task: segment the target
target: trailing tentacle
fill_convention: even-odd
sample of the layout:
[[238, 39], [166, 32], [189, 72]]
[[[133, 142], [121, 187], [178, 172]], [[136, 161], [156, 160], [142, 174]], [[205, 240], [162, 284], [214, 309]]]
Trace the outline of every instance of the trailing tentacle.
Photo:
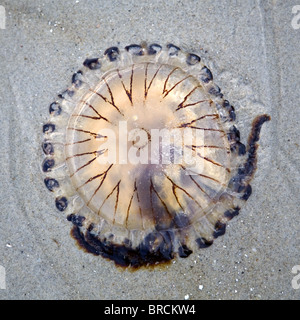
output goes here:
[[247, 157], [245, 162], [238, 170], [237, 175], [232, 178], [229, 184], [229, 187], [238, 193], [243, 193], [240, 199], [247, 200], [251, 194], [252, 190], [251, 186], [249, 184], [253, 177], [254, 173], [256, 169], [257, 159], [257, 154], [258, 142], [260, 137], [260, 133], [262, 125], [267, 121], [271, 120], [271, 116], [265, 114], [256, 117], [252, 123], [252, 128], [250, 134], [248, 138], [247, 151]]

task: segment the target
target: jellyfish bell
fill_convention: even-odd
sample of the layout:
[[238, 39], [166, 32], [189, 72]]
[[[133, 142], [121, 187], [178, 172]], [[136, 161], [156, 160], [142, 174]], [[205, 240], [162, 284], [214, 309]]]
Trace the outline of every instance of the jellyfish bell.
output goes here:
[[240, 135], [234, 124], [235, 116], [234, 109], [213, 82], [212, 74], [197, 55], [185, 52], [178, 47], [170, 44], [165, 47], [156, 44], [148, 45], [129, 45], [122, 50], [116, 47], [108, 48], [102, 58], [85, 60], [83, 68], [72, 76], [72, 85], [49, 106], [50, 120], [43, 128], [44, 135], [43, 150], [46, 156], [42, 164], [46, 187], [56, 195], [56, 208], [66, 213], [67, 219], [73, 223], [72, 235], [84, 250], [112, 260], [118, 265], [137, 267], [169, 261], [177, 255], [187, 257], [197, 248], [209, 247], [215, 238], [224, 234], [227, 221], [238, 214], [240, 206], [251, 194], [250, 182], [256, 167], [256, 149], [262, 124], [270, 118], [266, 115], [257, 117], [254, 121], [247, 148], [240, 141]]

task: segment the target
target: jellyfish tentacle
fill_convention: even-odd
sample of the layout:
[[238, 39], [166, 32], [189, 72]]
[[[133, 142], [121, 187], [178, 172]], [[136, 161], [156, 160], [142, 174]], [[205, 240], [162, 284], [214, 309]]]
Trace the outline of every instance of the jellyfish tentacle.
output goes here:
[[260, 136], [260, 132], [263, 124], [266, 122], [271, 120], [271, 116], [265, 114], [256, 117], [253, 121], [251, 131], [248, 140], [246, 154], [246, 160], [242, 166], [238, 170], [237, 174], [230, 180], [229, 186], [232, 190], [238, 193], [242, 193], [241, 199], [246, 200], [251, 196], [252, 190], [250, 183], [254, 175], [256, 169], [257, 163], [257, 155], [258, 143]]

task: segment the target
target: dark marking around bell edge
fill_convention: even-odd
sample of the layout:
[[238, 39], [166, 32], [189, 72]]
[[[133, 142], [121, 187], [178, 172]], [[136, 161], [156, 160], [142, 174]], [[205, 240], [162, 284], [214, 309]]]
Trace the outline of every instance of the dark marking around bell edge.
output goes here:
[[142, 46], [136, 44], [132, 44], [130, 45], [125, 47], [125, 50], [134, 55], [140, 56], [144, 55], [144, 54]]
[[246, 149], [245, 145], [240, 142], [240, 133], [238, 129], [234, 126], [232, 126], [229, 130], [228, 134], [227, 135], [228, 141], [230, 142], [230, 146], [231, 152], [235, 153], [239, 155], [245, 155], [246, 153]]
[[150, 55], [154, 55], [161, 51], [162, 50], [162, 46], [161, 46], [158, 44], [154, 43], [154, 44], [149, 45], [148, 50], [148, 54]]
[[225, 234], [226, 228], [226, 224], [224, 223], [219, 222], [221, 221], [217, 221], [215, 225], [215, 231], [213, 233], [213, 237], [216, 238]]
[[247, 201], [245, 200], [249, 200], [248, 199], [252, 193], [252, 188], [250, 184], [246, 186], [243, 196], [242, 195], [241, 199]]
[[240, 208], [238, 207], [234, 207], [236, 208], [230, 209], [224, 212], [224, 216], [229, 220], [230, 220], [239, 214]]
[[85, 219], [85, 217], [79, 215], [73, 214], [71, 214], [67, 216], [67, 220], [72, 222], [75, 226], [81, 227], [83, 222]]
[[229, 128], [229, 131], [227, 135], [229, 141], [240, 141], [240, 133], [238, 129], [234, 126], [233, 126]]
[[46, 123], [48, 124], [44, 124], [43, 127], [43, 133], [52, 133], [55, 129], [55, 125], [50, 123]]
[[[136, 248], [132, 248], [131, 242], [126, 238], [123, 244], [116, 244], [105, 238], [102, 240], [92, 233], [93, 225], [91, 225], [85, 233], [81, 232], [79, 225], [78, 227], [71, 217], [70, 220], [74, 225], [71, 231], [72, 237], [76, 240], [79, 247], [95, 255], [99, 255], [110, 260], [114, 261], [117, 266], [126, 267], [131, 267], [132, 269], [136, 269], [145, 266], [168, 263], [174, 258], [172, 240], [172, 236], [169, 231], [161, 232], [154, 231], [146, 236], [142, 243]], [[185, 248], [186, 254], [188, 254], [188, 250]]]
[[216, 85], [215, 84], [211, 86], [208, 91], [210, 94], [215, 96], [218, 97], [222, 98], [223, 96], [222, 92], [221, 94], [221, 89]]
[[82, 83], [82, 79], [81, 81], [80, 78], [82, 75], [83, 74], [81, 70], [77, 71], [77, 72], [73, 74], [72, 79], [72, 85], [73, 83], [76, 89], [77, 87], [77, 89], [81, 87]]
[[56, 207], [59, 211], [63, 211], [67, 208], [68, 204], [68, 202], [67, 198], [62, 196], [63, 197], [57, 197], [55, 201]]
[[196, 243], [197, 243], [199, 248], [201, 249], [202, 248], [206, 248], [212, 245], [213, 244], [213, 240], [209, 241], [202, 237], [196, 239]]
[[173, 56], [175, 55], [177, 56], [179, 51], [181, 50], [179, 47], [172, 44], [168, 44], [167, 47], [169, 50], [169, 56]]
[[86, 59], [83, 63], [83, 65], [91, 70], [96, 70], [101, 68], [101, 63], [100, 63], [98, 58], [94, 58], [90, 59]]
[[200, 74], [201, 79], [204, 83], [208, 83], [213, 80], [213, 76], [210, 70], [205, 66], [201, 69]]
[[52, 155], [54, 152], [54, 148], [52, 144], [53, 143], [47, 142], [49, 141], [44, 141], [42, 144], [42, 148], [44, 153], [47, 155]]
[[62, 109], [60, 105], [56, 102], [54, 102], [50, 104], [49, 108], [49, 112], [51, 115], [55, 115], [56, 116], [61, 114]]
[[240, 142], [235, 142], [230, 145], [230, 148], [231, 152], [235, 153], [241, 156], [241, 155], [245, 155], [246, 153], [246, 146]]
[[65, 91], [60, 94], [58, 94], [58, 97], [62, 99], [66, 99], [69, 95], [69, 97], [73, 97], [75, 93], [73, 90], [67, 89]]
[[192, 66], [200, 62], [201, 60], [202, 59], [198, 56], [194, 54], [188, 54], [186, 61], [188, 65]]
[[193, 253], [193, 251], [188, 248], [184, 243], [180, 248], [179, 246], [178, 253], [179, 257], [183, 258], [187, 258], [189, 255]]
[[104, 53], [104, 55], [106, 55], [109, 59], [111, 62], [116, 61], [119, 55], [119, 51], [118, 47], [111, 47], [107, 49], [106, 49]]
[[59, 187], [59, 184], [57, 180], [52, 178], [46, 177], [44, 180], [44, 182], [46, 186], [49, 191], [53, 192], [54, 190], [55, 189]]
[[71, 230], [71, 235], [77, 242], [78, 246], [86, 251], [95, 255], [100, 255], [100, 252], [87, 242], [83, 233], [81, 232], [79, 227], [75, 225], [74, 225], [72, 229]]
[[241, 173], [240, 168], [237, 175], [231, 178], [231, 179], [229, 182], [228, 187], [234, 191], [238, 193], [240, 193], [245, 192], [247, 184], [246, 184], [245, 180], [246, 176], [245, 175]]
[[54, 159], [50, 158], [46, 158], [43, 162], [42, 164], [42, 168], [43, 172], [47, 172], [52, 171], [50, 170], [54, 167], [55, 163]]
[[223, 105], [223, 106], [227, 111], [231, 120], [231, 121], [235, 121], [236, 118], [235, 111], [234, 107], [230, 104], [228, 100], [224, 100]]
[[186, 214], [182, 213], [179, 213], [174, 216], [172, 223], [173, 224], [178, 228], [180, 229], [186, 227], [190, 225], [190, 220]]

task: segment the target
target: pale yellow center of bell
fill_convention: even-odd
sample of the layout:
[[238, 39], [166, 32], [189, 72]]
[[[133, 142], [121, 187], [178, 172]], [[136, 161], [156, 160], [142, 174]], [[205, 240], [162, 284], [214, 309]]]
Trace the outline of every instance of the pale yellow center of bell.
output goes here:
[[[180, 212], [188, 216], [191, 221], [205, 215], [213, 201], [217, 200], [219, 192], [227, 185], [229, 177], [228, 171], [229, 161], [228, 141], [220, 124], [215, 107], [197, 80], [178, 68], [172, 66], [147, 63], [141, 63], [119, 70], [115, 70], [103, 76], [95, 88], [90, 89], [75, 109], [68, 126], [67, 132], [66, 155], [73, 185], [92, 212], [104, 218], [110, 223], [140, 230], [155, 226], [167, 229], [176, 214]], [[193, 163], [188, 163], [192, 156]]]

